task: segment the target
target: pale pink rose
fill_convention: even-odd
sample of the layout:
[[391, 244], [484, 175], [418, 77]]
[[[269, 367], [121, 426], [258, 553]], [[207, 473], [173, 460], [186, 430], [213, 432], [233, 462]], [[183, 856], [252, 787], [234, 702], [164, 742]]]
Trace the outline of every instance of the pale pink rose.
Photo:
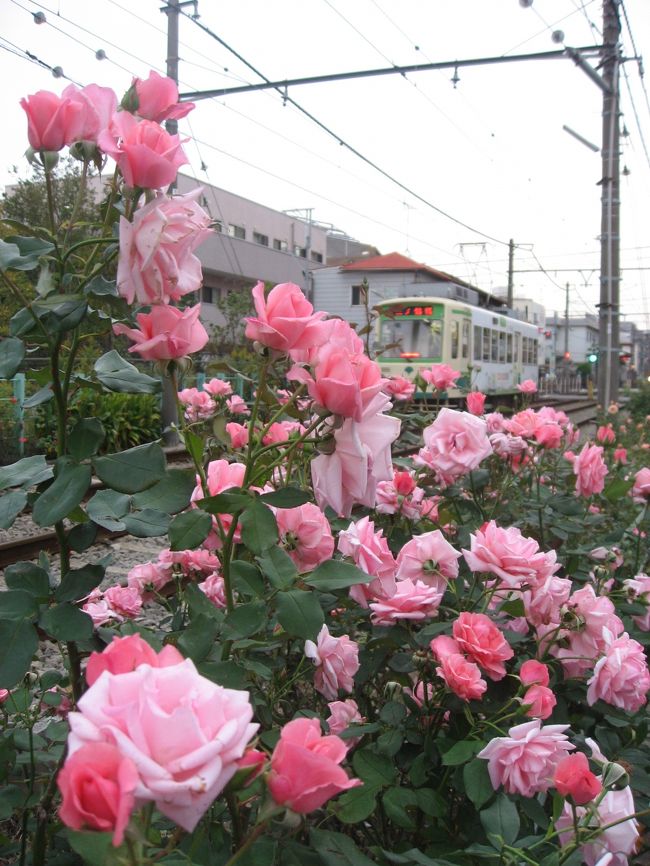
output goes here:
[[185, 407], [184, 417], [190, 422], [195, 422], [209, 418], [216, 412], [216, 404], [209, 394], [204, 391], [200, 391], [195, 388], [189, 388], [178, 391], [178, 399]]
[[[621, 790], [609, 790], [598, 805], [596, 812], [596, 824], [605, 828], [600, 835], [580, 847], [583, 863], [587, 866], [628, 866], [628, 855], [633, 855], [637, 850], [640, 836], [636, 821], [633, 817], [635, 810], [634, 800], [630, 787], [628, 786]], [[556, 830], [561, 831], [560, 841], [563, 846], [568, 846], [574, 839], [574, 829], [573, 811], [569, 803], [565, 803], [563, 811], [555, 824]], [[586, 807], [578, 806], [576, 812], [579, 821], [584, 818], [587, 811]]]
[[430, 645], [431, 650], [437, 660], [442, 661], [446, 656], [454, 654], [462, 654], [459, 646], [453, 638], [448, 635], [439, 635], [431, 640]]
[[453, 387], [456, 381], [461, 375], [460, 371], [455, 370], [448, 365], [444, 364], [435, 364], [428, 370], [424, 370], [419, 373], [422, 379], [434, 389], [438, 391], [443, 392]]
[[524, 605], [526, 620], [534, 627], [553, 622], [559, 622], [561, 617], [561, 608], [568, 601], [572, 587], [571, 579], [560, 578], [556, 575], [550, 575], [533, 584], [530, 588], [525, 590], [520, 595]]
[[556, 767], [567, 751], [576, 748], [569, 742], [565, 732], [570, 725], [550, 725], [542, 727], [540, 719], [536, 719], [510, 728], [507, 737], [496, 737], [476, 756], [488, 761], [488, 769], [493, 788], [497, 790], [501, 784], [507, 793], [531, 797], [537, 793], [547, 791], [552, 785]]
[[484, 419], [486, 423], [488, 433], [490, 434], [503, 432], [505, 429], [505, 418], [500, 412], [493, 412], [485, 415]]
[[498, 432], [489, 435], [489, 441], [495, 453], [502, 458], [508, 458], [522, 454], [528, 450], [528, 443], [522, 437], [509, 434], [502, 432]]
[[26, 113], [28, 120], [28, 138], [30, 146], [37, 151], [58, 151], [75, 140], [75, 131], [79, 129], [83, 108], [79, 102], [71, 99], [67, 96], [60, 97], [52, 92], [42, 90], [20, 100], [20, 104]]
[[219, 570], [221, 566], [219, 558], [208, 550], [203, 548], [193, 550], [174, 551], [166, 550], [160, 552], [158, 558], [160, 562], [167, 564], [179, 564], [184, 575], [193, 578], [199, 575], [209, 576], [215, 571]]
[[209, 338], [205, 329], [199, 320], [201, 304], [181, 310], [168, 305], [154, 305], [149, 314], [141, 313], [137, 315], [138, 329], [132, 329], [121, 323], [113, 324], [114, 333], [126, 336], [135, 343], [128, 351], [140, 354], [143, 359], [151, 361], [177, 359], [201, 350], [206, 344]]
[[198, 188], [186, 195], [173, 197], [161, 194], [135, 211], [132, 221], [120, 217], [120, 249], [117, 274], [117, 290], [128, 303], [151, 304], [169, 303], [199, 289], [203, 282], [202, 265], [194, 252], [212, 233], [209, 227], [211, 217], [196, 201], [202, 190]]
[[482, 668], [491, 679], [496, 681], [502, 679], [506, 674], [504, 662], [513, 657], [514, 652], [497, 626], [485, 614], [462, 612], [453, 624], [452, 633], [462, 652], [466, 654]]
[[405, 578], [397, 581], [395, 592], [390, 596], [368, 603], [372, 611], [371, 620], [375, 625], [391, 626], [402, 620], [422, 621], [436, 616], [444, 593], [433, 585], [427, 584], [421, 581]]
[[538, 389], [536, 383], [532, 380], [528, 379], [517, 385], [518, 390], [522, 393], [527, 394], [532, 394], [536, 393]]
[[412, 398], [415, 391], [415, 384], [402, 376], [394, 376], [386, 380], [382, 390], [393, 399], [399, 401], [406, 401]]
[[554, 788], [564, 797], [571, 797], [575, 805], [583, 805], [595, 799], [602, 791], [602, 783], [590, 770], [586, 755], [580, 751], [564, 757], [558, 764], [554, 776]]
[[328, 336], [320, 324], [325, 315], [324, 311], [314, 313], [312, 304], [308, 301], [299, 286], [291, 283], [283, 283], [276, 286], [265, 297], [264, 282], [258, 281], [252, 292], [257, 316], [246, 318], [246, 337], [279, 352], [288, 353], [290, 349], [300, 349], [307, 350], [322, 344]]
[[229, 382], [218, 378], [214, 378], [204, 383], [203, 390], [209, 393], [213, 397], [226, 397], [232, 395], [232, 387]]
[[317, 364], [320, 346], [326, 344], [330, 347], [335, 346], [347, 355], [360, 355], [365, 353], [365, 346], [363, 341], [356, 333], [349, 323], [341, 319], [331, 319], [320, 322], [319, 344], [309, 349], [292, 349], [288, 352], [292, 360], [298, 364], [308, 364], [312, 366]]
[[172, 578], [172, 563], [158, 562], [153, 562], [149, 562], [136, 566], [129, 571], [127, 575], [127, 585], [137, 590], [140, 595], [145, 599], [149, 598], [151, 593], [159, 592]]
[[533, 659], [529, 659], [523, 663], [519, 672], [519, 676], [522, 683], [525, 686], [537, 685], [548, 686], [549, 682], [549, 671], [547, 665]]
[[184, 661], [184, 657], [180, 653], [173, 645], [168, 644], [158, 653], [145, 641], [137, 634], [121, 637], [114, 637], [111, 643], [106, 646], [102, 652], [93, 652], [88, 659], [85, 674], [88, 686], [92, 686], [106, 669], [112, 674], [120, 674], [133, 671], [143, 664], [153, 667], [167, 667]]
[[358, 658], [359, 649], [357, 643], [345, 635], [337, 638], [331, 635], [327, 626], [323, 625], [318, 635], [316, 643], [310, 640], [305, 642], [305, 655], [313, 660], [316, 666], [316, 671], [314, 677], [314, 687], [319, 692], [329, 701], [337, 699], [339, 690], [349, 693], [353, 692], [354, 682], [354, 677], [358, 670], [360, 665]]
[[105, 671], [78, 702], [78, 711], [68, 715], [71, 731], [68, 741], [69, 754], [73, 755], [86, 744], [111, 743], [136, 765], [139, 777], [134, 793], [137, 805], [153, 801], [160, 812], [190, 832], [236, 772], [237, 764], [258, 726], [251, 723], [253, 712], [247, 692], [224, 688], [199, 675], [190, 659], [169, 667], [155, 668], [145, 664], [130, 673], [115, 674]]
[[198, 587], [215, 606], [219, 608], [227, 608], [227, 602], [225, 592], [224, 579], [219, 573], [215, 572], [207, 577], [204, 581], [199, 583]]
[[559, 638], [563, 638], [564, 646], [553, 645], [550, 649], [551, 654], [560, 659], [567, 676], [572, 677], [581, 676], [594, 665], [599, 656], [606, 652], [607, 644], [605, 631], [617, 637], [624, 632], [623, 623], [617, 615], [612, 601], [605, 596], [596, 596], [592, 585], [587, 585], [572, 594], [566, 605], [566, 611], [573, 615], [570, 621], [565, 615], [564, 622], [569, 627], [560, 632]]
[[82, 611], [92, 618], [93, 625], [96, 629], [110, 620], [122, 621], [122, 617], [109, 605], [108, 601], [103, 598], [103, 594], [97, 590], [91, 594], [86, 602], [81, 607]]
[[101, 150], [115, 160], [128, 187], [137, 187], [145, 189], [160, 189], [167, 186], [174, 180], [181, 165], [188, 162], [178, 135], [170, 135], [155, 122], [144, 120], [139, 121], [132, 115], [124, 111], [119, 111], [114, 114], [107, 128], [100, 132], [97, 143]]
[[634, 601], [646, 605], [646, 612], [641, 616], [633, 616], [632, 618], [638, 628], [643, 631], [650, 631], [650, 575], [639, 573], [632, 579], [625, 580], [623, 584], [625, 588], [631, 596]]
[[277, 509], [275, 513], [281, 541], [300, 573], [310, 572], [323, 562], [331, 559], [334, 551], [334, 541], [328, 520], [319, 508], [314, 503], [306, 503], [298, 507], [286, 509]]
[[613, 460], [623, 465], [627, 464], [627, 448], [619, 447], [614, 450], [613, 456]]
[[226, 424], [225, 429], [231, 440], [231, 447], [236, 450], [247, 446], [249, 441], [249, 431], [247, 426], [234, 422], [230, 422]]
[[337, 545], [339, 551], [345, 556], [350, 557], [359, 568], [374, 579], [367, 584], [359, 584], [350, 588], [350, 594], [362, 607], [367, 607], [368, 598], [386, 598], [392, 596], [396, 587], [395, 579], [396, 563], [381, 529], [375, 531], [373, 522], [369, 517], [365, 517], [355, 523], [351, 523], [348, 529], [340, 532]]
[[478, 666], [473, 662], [468, 660], [459, 653], [445, 653], [440, 659], [440, 666], [436, 668], [437, 675], [442, 678], [451, 691], [463, 700], [468, 701], [481, 699], [487, 688], [487, 683], [481, 676]]
[[112, 844], [117, 847], [123, 843], [125, 830], [135, 805], [135, 793], [139, 780], [138, 771], [133, 761], [112, 744], [107, 742], [85, 744], [73, 754], [68, 756], [57, 778], [57, 783], [63, 799], [58, 813], [61, 820], [66, 826], [76, 830], [87, 829], [104, 832], [113, 832]]
[[543, 720], [547, 719], [552, 713], [557, 701], [554, 694], [551, 689], [543, 685], [536, 684], [529, 687], [523, 696], [522, 700], [522, 704], [528, 706], [525, 715], [531, 718], [537, 718]]
[[62, 99], [69, 99], [82, 109], [69, 129], [70, 141], [90, 141], [96, 143], [100, 132], [108, 126], [117, 106], [117, 98], [114, 92], [109, 88], [91, 84], [79, 89], [73, 83], [63, 90]]
[[377, 484], [376, 495], [376, 501], [375, 510], [381, 514], [393, 514], [397, 513], [400, 507], [400, 501], [393, 481], [382, 481]]
[[[357, 703], [352, 699], [346, 699], [342, 701], [336, 701], [328, 703], [329, 716], [325, 720], [328, 725], [330, 734], [335, 735], [339, 735], [350, 727], [351, 724], [363, 724], [366, 720], [360, 713]], [[344, 742], [348, 750], [352, 748], [360, 742], [361, 737], [346, 738]]]
[[435, 587], [443, 594], [446, 589], [448, 580], [454, 579], [458, 576], [460, 555], [446, 539], [440, 530], [433, 531], [414, 536], [399, 552], [397, 560], [397, 580], [407, 578], [420, 581]]
[[[247, 470], [245, 464], [236, 462], [232, 463], [222, 459], [209, 462], [206, 475], [208, 492], [211, 497], [228, 490], [241, 487]], [[232, 524], [233, 515], [225, 514], [213, 515], [213, 525], [216, 532], [221, 528], [224, 533], [228, 532]], [[191, 502], [196, 503], [205, 497], [199, 477], [196, 477], [197, 484], [191, 496]], [[240, 541], [240, 533], [238, 528], [234, 536], [236, 542]], [[217, 546], [221, 545], [219, 540]]]
[[400, 420], [382, 414], [392, 406], [386, 396], [379, 394], [367, 407], [360, 423], [347, 418], [340, 428], [334, 431], [335, 451], [332, 455], [321, 454], [311, 462], [311, 473], [317, 502], [323, 511], [328, 504], [339, 516], [349, 516], [355, 504], [365, 505], [370, 508], [375, 507], [377, 482], [392, 480], [391, 444], [399, 436]]
[[463, 554], [469, 568], [475, 572], [496, 574], [504, 586], [522, 589], [544, 580], [561, 568], [555, 551], [546, 552], [540, 551], [538, 542], [532, 538], [524, 536], [517, 527], [500, 528], [495, 521], [490, 521], [470, 537], [471, 541], [470, 550], [463, 549]]
[[137, 588], [133, 586], [122, 587], [120, 586], [116, 586], [108, 588], [104, 593], [104, 599], [113, 611], [115, 611], [118, 615], [127, 619], [132, 619], [138, 616], [142, 609], [143, 600], [141, 595]]
[[276, 444], [280, 444], [289, 441], [290, 437], [299, 438], [305, 431], [304, 426], [296, 421], [280, 421], [272, 424], [262, 440], [263, 444], [267, 445]]
[[545, 422], [534, 409], [528, 408], [516, 413], [509, 419], [504, 421], [503, 425], [506, 431], [513, 435], [528, 439], [534, 438], [537, 431]]
[[429, 467], [435, 472], [441, 483], [450, 485], [458, 478], [467, 474], [478, 467], [481, 462], [492, 453], [492, 447], [487, 435], [487, 426], [485, 421], [465, 412], [461, 412], [444, 407], [440, 411], [434, 422], [424, 430], [424, 439], [425, 447], [420, 450], [415, 460], [417, 464]]
[[486, 398], [485, 394], [479, 391], [472, 391], [466, 395], [467, 411], [476, 416], [480, 416], [483, 415]]
[[178, 88], [173, 79], [163, 76], [152, 70], [146, 79], [134, 78], [132, 85], [137, 97], [137, 105], [134, 111], [142, 118], [159, 123], [169, 119], [180, 119], [186, 116], [194, 109], [195, 105], [191, 102], [179, 103], [179, 97]]
[[347, 754], [346, 744], [336, 735], [322, 736], [318, 719], [296, 718], [283, 727], [271, 759], [271, 771], [268, 778], [268, 788], [273, 800], [299, 814], [304, 814], [314, 811], [340, 792], [363, 784], [357, 779], [348, 777], [345, 771], [339, 766]]
[[572, 428], [572, 426], [566, 413], [551, 406], [542, 406], [537, 412], [538, 418], [544, 423], [556, 423], [568, 430]]
[[246, 415], [250, 415], [250, 410], [242, 397], [235, 394], [228, 398], [226, 402], [228, 410], [231, 414]]
[[588, 497], [603, 491], [605, 476], [609, 473], [603, 457], [603, 450], [601, 446], [590, 445], [586, 443], [581, 451], [575, 458], [573, 462], [573, 471], [576, 476], [576, 495]]
[[587, 701], [590, 706], [600, 699], [608, 703], [634, 713], [647, 703], [647, 693], [650, 688], [650, 676], [643, 646], [625, 633], [616, 639], [605, 629], [605, 637], [607, 645], [606, 654], [596, 662], [593, 675], [588, 682]]
[[610, 423], [607, 425], [601, 425], [597, 428], [596, 435], [596, 440], [602, 444], [611, 444], [615, 441], [616, 435]]
[[631, 490], [631, 494], [635, 503], [644, 504], [650, 497], [650, 468], [644, 467], [635, 474], [634, 479], [634, 484]]

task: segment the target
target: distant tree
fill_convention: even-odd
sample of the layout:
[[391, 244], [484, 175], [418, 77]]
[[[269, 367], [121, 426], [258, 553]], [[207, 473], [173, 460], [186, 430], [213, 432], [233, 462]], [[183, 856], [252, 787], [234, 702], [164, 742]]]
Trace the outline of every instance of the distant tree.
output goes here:
[[230, 354], [244, 343], [244, 334], [245, 326], [244, 317], [249, 316], [253, 313], [252, 297], [250, 290], [230, 290], [217, 301], [216, 306], [224, 319], [224, 325], [214, 325], [212, 329], [212, 336], [210, 346], [211, 351], [218, 356], [224, 357]]

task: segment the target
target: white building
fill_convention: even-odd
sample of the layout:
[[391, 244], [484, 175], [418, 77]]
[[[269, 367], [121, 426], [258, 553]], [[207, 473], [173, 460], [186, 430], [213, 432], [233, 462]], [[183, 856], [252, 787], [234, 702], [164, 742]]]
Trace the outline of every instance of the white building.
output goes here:
[[545, 326], [546, 316], [545, 307], [541, 304], [529, 298], [514, 298], [512, 308], [519, 319], [534, 324], [543, 329]]

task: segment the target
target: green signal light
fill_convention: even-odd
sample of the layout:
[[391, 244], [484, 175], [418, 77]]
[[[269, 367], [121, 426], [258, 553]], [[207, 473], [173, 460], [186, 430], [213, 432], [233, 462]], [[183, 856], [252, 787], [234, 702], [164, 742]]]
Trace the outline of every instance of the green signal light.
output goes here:
[[591, 363], [596, 363], [598, 359], [598, 355], [596, 353], [592, 353], [588, 355], [588, 361]]

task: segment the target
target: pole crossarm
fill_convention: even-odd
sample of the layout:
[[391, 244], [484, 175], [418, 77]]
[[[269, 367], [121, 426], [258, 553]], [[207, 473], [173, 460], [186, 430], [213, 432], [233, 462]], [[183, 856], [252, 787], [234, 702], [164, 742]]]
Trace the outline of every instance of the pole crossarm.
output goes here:
[[[403, 75], [434, 70], [457, 69], [468, 67], [539, 60], [575, 59], [567, 48], [561, 50], [524, 54], [454, 60], [402, 66], [393, 66], [368, 70], [363, 70], [275, 81], [265, 81], [260, 83], [200, 91], [190, 91], [180, 94], [180, 100], [197, 100], [262, 90], [271, 89], [286, 91], [289, 87], [398, 74]], [[603, 47], [591, 45], [570, 50], [582, 57], [586, 55], [597, 55]]]

